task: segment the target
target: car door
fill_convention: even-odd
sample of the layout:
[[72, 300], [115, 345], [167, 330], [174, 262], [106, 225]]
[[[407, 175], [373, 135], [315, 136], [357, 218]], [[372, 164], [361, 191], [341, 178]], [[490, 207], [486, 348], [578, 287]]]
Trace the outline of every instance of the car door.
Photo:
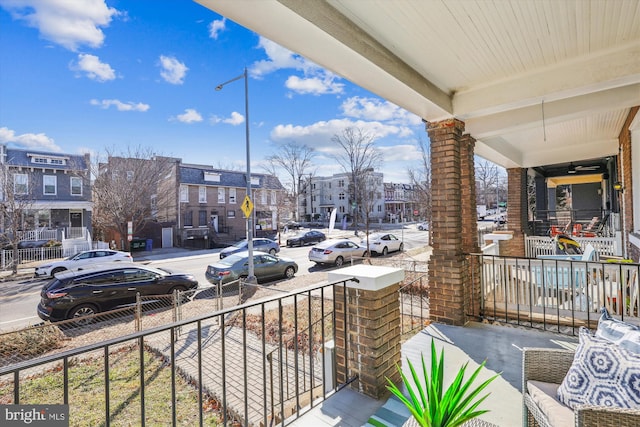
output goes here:
[[[130, 294], [127, 289], [123, 284], [122, 270], [111, 270], [109, 271], [79, 277], [73, 280], [74, 294], [79, 302], [95, 304], [99, 306], [102, 311], [111, 309], [131, 302], [135, 302], [135, 294], [132, 301]], [[80, 298], [78, 294], [81, 291], [84, 297]]]
[[260, 251], [264, 252], [268, 252], [270, 248], [269, 241], [265, 239], [255, 239], [254, 242], [254, 249]]
[[388, 240], [388, 245], [389, 251], [398, 251], [400, 247], [400, 240], [394, 235], [390, 234], [386, 236]]
[[130, 267], [128, 268], [122, 268], [123, 276], [122, 281], [126, 286], [129, 293], [133, 298], [131, 302], [136, 302], [136, 295], [139, 293], [141, 297], [145, 297], [153, 295], [167, 294], [168, 289], [164, 289], [163, 283], [159, 279], [158, 274], [152, 271], [146, 269], [134, 267]]
[[365, 250], [355, 243], [351, 241], [347, 241], [349, 242], [344, 242], [344, 246], [345, 248], [344, 250], [347, 255], [348, 253], [348, 257], [361, 257], [365, 251]]
[[254, 256], [254, 270], [257, 278], [262, 279], [267, 279], [279, 276], [283, 273], [281, 270], [279, 263], [279, 259], [273, 256], [264, 254], [266, 255], [258, 255]]

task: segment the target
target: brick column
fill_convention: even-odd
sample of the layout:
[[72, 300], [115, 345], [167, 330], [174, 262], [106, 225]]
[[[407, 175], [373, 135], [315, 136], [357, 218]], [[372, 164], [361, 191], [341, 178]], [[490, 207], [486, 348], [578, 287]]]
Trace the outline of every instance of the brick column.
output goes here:
[[512, 232], [513, 236], [512, 240], [505, 240], [500, 243], [500, 255], [505, 256], [516, 256], [521, 257], [525, 256], [525, 245], [524, 238], [528, 228], [528, 224], [527, 181], [527, 170], [519, 168], [507, 168], [508, 184], [507, 206], [508, 210], [507, 219], [507, 229]]
[[[336, 379], [338, 384], [342, 384], [357, 375], [358, 380], [351, 383], [351, 387], [368, 396], [378, 399], [388, 396], [386, 376], [396, 383], [401, 380], [395, 365], [400, 365], [401, 352], [400, 333], [399, 287], [404, 279], [404, 270], [390, 267], [358, 265], [333, 271], [328, 274], [328, 282], [348, 281], [346, 288], [336, 284], [335, 305], [335, 319]], [[357, 277], [358, 282], [348, 280]]]
[[[461, 140], [460, 148], [461, 176], [462, 229], [462, 249], [464, 254], [479, 253], [480, 249], [478, 238], [477, 206], [474, 152], [476, 140], [468, 134], [463, 134]], [[473, 257], [467, 256], [463, 268], [463, 281], [465, 289], [465, 311], [466, 315], [480, 316], [481, 299], [480, 278], [480, 264], [474, 261]]]
[[461, 141], [464, 130], [464, 123], [453, 118], [436, 123], [427, 123], [427, 131], [430, 139], [431, 155], [432, 227], [431, 225], [433, 251], [429, 261], [429, 283], [430, 317], [433, 321], [462, 326], [465, 322], [464, 300], [465, 260], [462, 236], [462, 204]]

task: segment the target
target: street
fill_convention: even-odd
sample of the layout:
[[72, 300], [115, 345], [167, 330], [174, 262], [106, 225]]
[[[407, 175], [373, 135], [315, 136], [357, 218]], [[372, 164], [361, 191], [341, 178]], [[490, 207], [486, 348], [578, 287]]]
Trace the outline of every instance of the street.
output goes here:
[[[1, 286], [19, 288], [20, 291], [12, 295], [0, 295], [0, 333], [42, 323], [35, 311], [40, 299], [39, 295], [42, 287], [48, 279], [25, 279], [18, 281], [5, 281]], [[218, 262], [220, 249], [212, 249], [209, 253], [195, 255], [177, 256], [171, 258], [147, 261], [138, 261], [157, 267], [161, 267], [193, 274], [199, 282], [199, 289], [205, 289], [211, 286], [204, 276], [208, 264]], [[281, 242], [282, 246], [279, 256], [291, 258], [298, 264], [299, 268], [297, 275], [318, 274], [325, 274], [332, 266], [319, 266], [308, 260], [308, 253], [312, 246], [288, 248], [284, 246], [286, 238], [283, 234]], [[403, 228], [384, 230], [394, 234], [403, 241], [405, 250], [427, 245], [428, 241], [428, 232], [417, 230], [414, 225], [407, 225]], [[365, 233], [360, 232], [358, 237], [347, 231], [336, 231], [329, 238], [347, 237], [358, 243]], [[291, 231], [288, 236], [295, 235]]]

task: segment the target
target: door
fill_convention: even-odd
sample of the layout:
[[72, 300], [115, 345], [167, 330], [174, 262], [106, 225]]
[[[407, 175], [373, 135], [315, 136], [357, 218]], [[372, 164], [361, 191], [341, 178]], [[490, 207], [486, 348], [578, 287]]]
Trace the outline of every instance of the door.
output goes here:
[[169, 248], [173, 247], [173, 229], [171, 228], [162, 228], [162, 248]]
[[211, 215], [211, 227], [216, 231], [214, 232], [218, 233], [218, 215]]
[[81, 227], [83, 226], [82, 221], [82, 212], [80, 211], [71, 211], [70, 209], [69, 215], [69, 219], [70, 227]]

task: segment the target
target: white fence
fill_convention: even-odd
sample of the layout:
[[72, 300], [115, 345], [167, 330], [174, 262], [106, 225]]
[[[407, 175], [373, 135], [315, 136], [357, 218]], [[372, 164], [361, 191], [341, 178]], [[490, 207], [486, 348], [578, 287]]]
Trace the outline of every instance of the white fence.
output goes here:
[[[109, 249], [109, 244], [105, 242], [92, 242], [77, 241], [73, 242], [68, 242], [63, 246], [28, 248], [18, 249], [17, 253], [18, 257], [17, 262], [19, 264], [56, 259], [64, 258], [72, 256], [82, 251], [94, 249]], [[14, 264], [14, 254], [13, 250], [0, 250], [0, 269], [4, 270], [11, 269]]]
[[[525, 256], [528, 258], [535, 258], [541, 255], [551, 255], [555, 254], [555, 244], [553, 238], [546, 236], [525, 236]], [[590, 244], [595, 248], [599, 255], [603, 256], [621, 256], [616, 237], [575, 237], [575, 239], [583, 248]]]
[[509, 258], [483, 255], [481, 259], [482, 290], [485, 313], [493, 313], [499, 316], [524, 318], [546, 322], [563, 320], [572, 325], [597, 320], [600, 307], [606, 307], [611, 314], [638, 319], [640, 306], [640, 264], [636, 264], [548, 259]]

